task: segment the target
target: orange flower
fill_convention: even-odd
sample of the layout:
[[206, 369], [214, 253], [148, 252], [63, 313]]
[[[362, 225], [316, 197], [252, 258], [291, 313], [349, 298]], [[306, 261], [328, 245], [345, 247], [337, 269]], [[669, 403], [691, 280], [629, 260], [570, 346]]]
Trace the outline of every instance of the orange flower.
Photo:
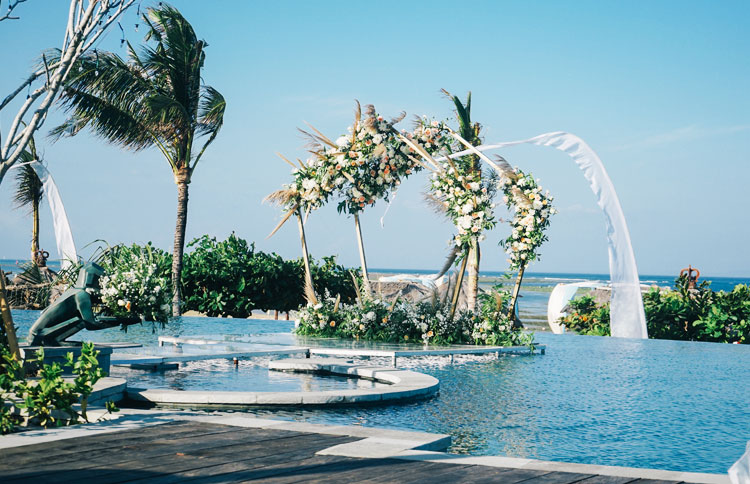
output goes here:
[[433, 335], [433, 331], [431, 330], [427, 332], [427, 337], [432, 337]]
[[336, 322], [335, 321], [331, 321], [330, 324], [331, 327], [335, 327], [336, 326]]
[[125, 305], [125, 309], [128, 311], [132, 310], [131, 309], [131, 303], [129, 300]]

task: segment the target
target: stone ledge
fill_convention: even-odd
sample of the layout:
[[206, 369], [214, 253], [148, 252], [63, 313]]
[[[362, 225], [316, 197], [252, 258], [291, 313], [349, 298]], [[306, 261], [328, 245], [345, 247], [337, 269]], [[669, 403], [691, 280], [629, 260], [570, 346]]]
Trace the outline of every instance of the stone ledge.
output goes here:
[[217, 406], [316, 406], [362, 404], [372, 404], [386, 401], [391, 402], [427, 398], [436, 394], [439, 389], [439, 381], [433, 377], [412, 371], [366, 365], [356, 365], [333, 359], [287, 359], [270, 361], [269, 370], [296, 371], [340, 375], [357, 378], [365, 378], [391, 384], [387, 387], [357, 390], [338, 390], [310, 392], [275, 392], [185, 391], [162, 389], [143, 389], [131, 388], [127, 389], [127, 397], [133, 400], [161, 405]]

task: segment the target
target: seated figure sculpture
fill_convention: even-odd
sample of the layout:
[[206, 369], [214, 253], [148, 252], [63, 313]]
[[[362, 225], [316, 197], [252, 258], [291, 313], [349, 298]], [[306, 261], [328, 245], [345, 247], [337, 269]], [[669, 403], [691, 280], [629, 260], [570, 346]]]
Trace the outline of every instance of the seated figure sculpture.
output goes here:
[[95, 263], [87, 263], [80, 271], [75, 285], [67, 290], [51, 305], [43, 312], [30, 329], [28, 339], [30, 346], [62, 346], [66, 344], [65, 340], [74, 334], [84, 329], [89, 330], [100, 330], [122, 325], [128, 325], [141, 322], [139, 318], [95, 317], [92, 307], [92, 298], [95, 298], [99, 290], [99, 279], [104, 273], [103, 268]]

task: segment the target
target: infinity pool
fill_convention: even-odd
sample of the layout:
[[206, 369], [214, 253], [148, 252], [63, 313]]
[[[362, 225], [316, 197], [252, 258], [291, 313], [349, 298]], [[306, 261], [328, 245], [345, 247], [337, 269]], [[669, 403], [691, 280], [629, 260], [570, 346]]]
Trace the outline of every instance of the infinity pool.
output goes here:
[[[487, 358], [456, 358], [454, 365], [442, 357], [399, 360], [399, 364], [437, 377], [441, 383], [440, 395], [432, 400], [392, 406], [289, 411], [250, 410], [255, 415], [323, 423], [388, 427], [450, 434], [453, 438], [452, 452], [480, 455], [502, 455], [584, 463], [722, 473], [741, 456], [750, 437], [750, 346], [653, 340], [636, 340], [537, 333], [537, 340], [547, 345], [546, 355]], [[151, 326], [130, 328], [128, 334], [113, 329], [86, 335], [97, 341], [133, 341], [155, 346], [158, 333], [177, 336], [274, 333], [291, 331], [292, 323], [254, 320], [203, 318], [183, 318], [152, 335]], [[24, 335], [38, 312], [14, 311], [14, 317]], [[128, 378], [132, 386], [143, 386], [144, 374], [135, 371]], [[228, 374], [225, 368], [216, 368], [215, 377], [218, 381]], [[179, 371], [164, 377], [179, 379]], [[162, 377], [151, 374], [148, 379]]]

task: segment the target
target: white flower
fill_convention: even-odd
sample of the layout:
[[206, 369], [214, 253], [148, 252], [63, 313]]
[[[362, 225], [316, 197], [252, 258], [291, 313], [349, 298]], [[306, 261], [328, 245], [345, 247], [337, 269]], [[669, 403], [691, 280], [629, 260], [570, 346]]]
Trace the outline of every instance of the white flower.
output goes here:
[[305, 179], [304, 179], [302, 183], [302, 187], [306, 190], [313, 190], [317, 188], [319, 184], [313, 179], [307, 178]]
[[383, 139], [382, 135], [378, 134], [377, 134], [373, 136], [373, 141], [375, 144], [379, 144], [382, 143]]
[[117, 302], [118, 306], [125, 306], [125, 304], [126, 304], [124, 300], [120, 299]]
[[472, 212], [474, 208], [474, 206], [472, 202], [469, 202], [467, 203], [461, 207], [461, 213], [466, 214], [468, 214]]
[[342, 147], [347, 147], [349, 144], [349, 137], [345, 136], [340, 136], [335, 142], [337, 146]]
[[466, 230], [470, 229], [472, 225], [472, 220], [471, 216], [467, 215], [458, 218], [456, 221], [459, 228]]

